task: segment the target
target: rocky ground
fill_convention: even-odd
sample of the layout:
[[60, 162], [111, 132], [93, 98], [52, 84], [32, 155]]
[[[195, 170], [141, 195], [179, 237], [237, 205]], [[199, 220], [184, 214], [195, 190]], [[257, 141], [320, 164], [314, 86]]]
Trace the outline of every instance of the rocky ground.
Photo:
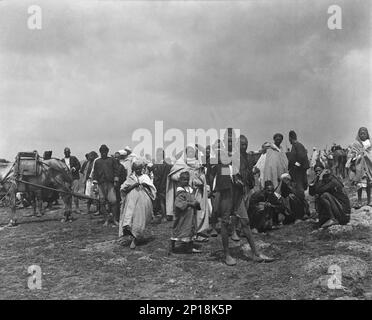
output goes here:
[[[230, 241], [234, 256], [239, 260], [237, 266], [229, 267], [223, 264], [220, 238], [211, 238], [209, 242], [202, 245], [203, 253], [196, 255], [177, 254], [167, 255], [168, 241], [171, 230], [171, 223], [153, 224], [149, 228], [146, 240], [133, 251], [117, 242], [117, 227], [103, 228], [101, 218], [88, 215], [76, 215], [73, 223], [60, 223], [61, 210], [48, 211], [42, 218], [30, 217], [31, 209], [20, 209], [20, 225], [16, 228], [5, 228], [8, 210], [0, 207], [0, 299], [232, 299], [372, 299], [371, 248], [372, 208], [367, 206], [352, 212], [351, 221], [347, 226], [333, 226], [326, 230], [315, 230], [313, 222], [309, 220], [282, 228], [264, 235], [255, 235], [256, 242], [262, 252], [277, 259], [271, 263], [254, 263], [250, 258], [250, 251], [245, 239], [237, 243]], [[28, 288], [28, 267], [35, 264], [42, 268], [42, 290], [32, 290]]]

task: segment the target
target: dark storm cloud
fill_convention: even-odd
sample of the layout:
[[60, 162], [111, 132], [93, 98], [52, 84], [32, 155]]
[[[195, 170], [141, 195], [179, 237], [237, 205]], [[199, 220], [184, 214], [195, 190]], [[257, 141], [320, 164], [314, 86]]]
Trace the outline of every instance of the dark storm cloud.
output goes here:
[[[4, 139], [0, 143], [2, 157], [13, 157], [17, 151], [25, 149], [53, 149], [59, 156], [65, 145], [70, 145], [80, 156], [106, 142], [113, 150], [130, 144], [133, 131], [138, 128], [154, 128], [154, 120], [164, 120], [166, 128], [202, 128], [236, 126], [249, 135], [250, 147], [255, 149], [279, 130], [286, 135], [290, 129], [295, 129], [309, 149], [314, 145], [322, 147], [335, 141], [345, 144], [353, 141], [358, 126], [371, 124], [370, 99], [370, 9], [368, 1], [311, 1], [299, 1], [143, 2], [39, 2], [43, 10], [43, 30], [31, 31], [27, 29], [27, 6], [32, 2], [0, 3], [1, 16], [0, 59], [0, 123]], [[343, 11], [343, 30], [330, 31], [327, 27], [327, 9], [330, 4], [339, 4]]]

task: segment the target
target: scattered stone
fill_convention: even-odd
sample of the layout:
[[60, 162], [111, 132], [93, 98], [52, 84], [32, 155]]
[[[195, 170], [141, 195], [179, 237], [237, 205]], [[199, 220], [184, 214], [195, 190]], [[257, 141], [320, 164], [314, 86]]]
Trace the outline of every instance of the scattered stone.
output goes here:
[[334, 300], [359, 300], [355, 297], [345, 296], [341, 297], [339, 297]]
[[345, 242], [339, 242], [336, 244], [336, 248], [339, 249], [346, 249], [355, 252], [355, 253], [370, 254], [372, 253], [372, 245], [359, 242], [355, 241], [347, 241]]
[[366, 292], [365, 294], [364, 292], [364, 297], [368, 300], [372, 300], [372, 292]]
[[[257, 250], [264, 250], [269, 248], [272, 249], [276, 250], [280, 249], [276, 246], [270, 243], [265, 242], [261, 240], [258, 240], [255, 242]], [[242, 246], [242, 250], [245, 252], [251, 252], [251, 249], [249, 244], [247, 243]]]
[[355, 280], [365, 277], [368, 271], [368, 264], [361, 259], [353, 256], [343, 255], [327, 255], [312, 260], [305, 264], [303, 268], [306, 273], [311, 273], [324, 274], [328, 273], [329, 267], [333, 265], [340, 267], [342, 277], [346, 277], [351, 278]]
[[143, 256], [137, 259], [139, 260], [143, 260], [148, 262], [152, 262], [154, 260], [152, 259], [148, 256]]
[[54, 249], [55, 246], [54, 243], [50, 243], [49, 245], [44, 248], [46, 249]]
[[167, 250], [162, 248], [159, 248], [155, 250], [151, 256], [152, 257], [164, 257], [168, 256], [168, 252]]
[[313, 281], [313, 285], [316, 287], [328, 288], [328, 280], [329, 282], [330, 275], [323, 275]]
[[351, 234], [353, 231], [353, 226], [351, 225], [334, 225], [330, 227], [327, 230], [330, 234], [335, 235], [342, 235]]
[[86, 248], [81, 249], [81, 251], [86, 252], [100, 251], [103, 252], [108, 251], [112, 251], [113, 249], [116, 245], [116, 240], [111, 240], [113, 241], [107, 241], [96, 243], [86, 246]]
[[113, 258], [107, 261], [105, 264], [110, 265], [123, 265], [127, 263], [127, 259], [126, 257], [122, 257], [120, 258]]

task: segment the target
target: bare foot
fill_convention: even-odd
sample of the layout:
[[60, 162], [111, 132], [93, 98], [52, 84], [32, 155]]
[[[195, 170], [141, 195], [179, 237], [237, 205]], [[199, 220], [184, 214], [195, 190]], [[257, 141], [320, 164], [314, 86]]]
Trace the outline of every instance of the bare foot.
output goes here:
[[134, 250], [136, 247], [135, 239], [133, 239], [130, 245], [130, 249]]
[[338, 224], [338, 222], [333, 219], [330, 219], [324, 223], [321, 227], [323, 228], [327, 228], [333, 225]]
[[213, 228], [210, 234], [211, 237], [217, 237], [218, 235], [217, 231]]
[[362, 206], [362, 204], [359, 200], [353, 208], [357, 210], [361, 208]]
[[7, 227], [12, 227], [10, 228], [18, 226], [17, 221], [12, 219], [11, 219], [7, 225]]
[[271, 262], [275, 260], [276, 259], [267, 256], [261, 253], [257, 255], [253, 255], [253, 257], [252, 255], [253, 261], [258, 262]]
[[240, 238], [235, 231], [234, 231], [231, 237], [232, 240], [235, 241], [240, 241]]
[[234, 259], [231, 255], [227, 255], [225, 259], [225, 263], [229, 266], [233, 266], [236, 265], [237, 261], [236, 263], [236, 259]]

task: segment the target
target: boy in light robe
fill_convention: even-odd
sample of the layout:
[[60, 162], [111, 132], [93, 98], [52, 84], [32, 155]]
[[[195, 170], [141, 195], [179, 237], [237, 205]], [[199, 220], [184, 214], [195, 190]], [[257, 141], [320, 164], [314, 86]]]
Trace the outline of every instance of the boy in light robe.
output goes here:
[[176, 193], [174, 206], [175, 210], [175, 219], [173, 227], [173, 233], [171, 239], [171, 252], [175, 251], [176, 242], [180, 242], [184, 244], [187, 253], [197, 253], [202, 252], [193, 247], [193, 240], [196, 234], [196, 213], [199, 208], [200, 210], [200, 203], [197, 201], [189, 184], [190, 176], [190, 172], [185, 171], [180, 174], [179, 185], [177, 188]]

